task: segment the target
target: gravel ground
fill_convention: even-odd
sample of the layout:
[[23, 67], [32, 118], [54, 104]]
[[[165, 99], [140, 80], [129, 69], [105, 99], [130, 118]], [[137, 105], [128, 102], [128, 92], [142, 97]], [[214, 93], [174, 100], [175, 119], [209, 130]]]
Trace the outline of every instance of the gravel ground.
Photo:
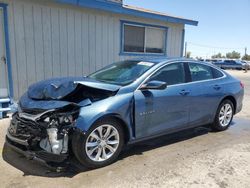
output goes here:
[[167, 136], [141, 143], [126, 149], [125, 151], [117, 162], [104, 168], [90, 171], [82, 169], [79, 171], [72, 167], [70, 171], [66, 173], [52, 173], [46, 168], [33, 161], [28, 161], [23, 157], [4, 146], [4, 137], [10, 119], [0, 120], [0, 150], [2, 154], [0, 158], [0, 166], [1, 172], [0, 177], [1, 183], [0, 187], [65, 187], [182, 187], [210, 187], [218, 187], [222, 188], [229, 187], [250, 187], [250, 72], [244, 73], [241, 71], [228, 71], [233, 75], [239, 78], [244, 82], [246, 90], [243, 109], [240, 113], [236, 115], [231, 127], [225, 132], [214, 133], [206, 128], [198, 128]]

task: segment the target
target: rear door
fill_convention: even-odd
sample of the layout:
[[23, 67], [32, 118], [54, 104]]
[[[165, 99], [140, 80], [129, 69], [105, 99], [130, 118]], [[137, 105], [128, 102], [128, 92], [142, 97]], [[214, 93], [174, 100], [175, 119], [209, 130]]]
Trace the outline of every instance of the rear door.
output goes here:
[[7, 68], [5, 54], [5, 44], [4, 27], [3, 11], [0, 7], [0, 98], [8, 97], [8, 83]]
[[136, 137], [139, 138], [161, 133], [175, 129], [183, 128], [183, 127], [187, 126], [188, 121], [189, 97], [189, 90], [185, 84], [186, 80], [184, 68], [184, 63], [173, 63], [166, 66], [156, 72], [148, 81], [162, 81], [167, 83], [167, 88], [163, 90], [155, 90], [151, 89], [147, 90], [136, 90], [134, 94], [135, 102], [135, 115], [136, 133]]
[[190, 115], [189, 124], [193, 126], [198, 125], [206, 124], [211, 122], [214, 114], [217, 109], [220, 98], [223, 96], [223, 88], [222, 81], [223, 80], [219, 79], [225, 75], [218, 70], [206, 65], [198, 63], [189, 63], [189, 67], [192, 81], [189, 83], [191, 92], [190, 95]]

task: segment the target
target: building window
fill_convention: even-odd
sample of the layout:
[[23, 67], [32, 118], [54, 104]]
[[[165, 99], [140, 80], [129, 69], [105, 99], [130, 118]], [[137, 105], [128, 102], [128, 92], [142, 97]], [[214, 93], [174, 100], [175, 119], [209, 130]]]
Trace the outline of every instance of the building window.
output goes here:
[[124, 51], [127, 52], [144, 52], [145, 38], [145, 28], [143, 27], [134, 26], [130, 25], [124, 25]]
[[123, 35], [122, 36], [122, 53], [127, 53], [132, 54], [130, 53], [149, 54], [160, 54], [164, 55], [166, 51], [166, 38], [167, 28], [165, 27], [157, 26], [153, 26], [144, 24], [130, 23], [122, 22]]
[[145, 48], [147, 53], [164, 53], [165, 37], [165, 31], [163, 29], [153, 28], [146, 28], [146, 36], [147, 34], [146, 42], [146, 46]]

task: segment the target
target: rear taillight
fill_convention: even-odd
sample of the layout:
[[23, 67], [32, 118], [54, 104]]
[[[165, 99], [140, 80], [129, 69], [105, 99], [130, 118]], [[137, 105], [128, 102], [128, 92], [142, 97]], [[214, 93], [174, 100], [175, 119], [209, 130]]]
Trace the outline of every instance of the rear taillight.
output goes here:
[[244, 85], [241, 81], [240, 84], [240, 85], [242, 89], [244, 89]]

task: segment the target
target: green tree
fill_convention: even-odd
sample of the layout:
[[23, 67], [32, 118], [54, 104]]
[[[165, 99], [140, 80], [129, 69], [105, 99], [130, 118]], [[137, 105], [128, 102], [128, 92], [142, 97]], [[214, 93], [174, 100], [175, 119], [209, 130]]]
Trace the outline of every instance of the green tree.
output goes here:
[[219, 54], [216, 54], [210, 57], [213, 58], [222, 58], [223, 57], [221, 53], [217, 53]]
[[245, 60], [250, 61], [250, 55], [247, 54], [243, 56], [242, 59], [243, 60]]
[[191, 56], [191, 52], [189, 50], [186, 55], [187, 58], [190, 58]]
[[204, 58], [196, 56], [197, 61], [198, 60], [202, 60]]
[[233, 51], [234, 52], [230, 52], [226, 54], [226, 57], [230, 59], [239, 59], [241, 56], [239, 52]]

